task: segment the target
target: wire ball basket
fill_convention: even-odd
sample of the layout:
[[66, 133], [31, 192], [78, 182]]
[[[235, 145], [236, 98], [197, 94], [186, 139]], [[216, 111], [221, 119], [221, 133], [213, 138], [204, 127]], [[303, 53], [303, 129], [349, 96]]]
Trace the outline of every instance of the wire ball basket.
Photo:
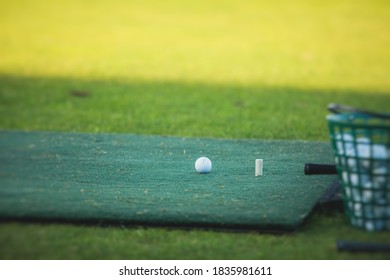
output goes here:
[[328, 109], [333, 113], [327, 116], [331, 142], [335, 158], [337, 171], [341, 185], [343, 196], [344, 211], [351, 225], [370, 231], [377, 231], [390, 230], [390, 114], [370, 112], [356, 109], [348, 106], [329, 104]]

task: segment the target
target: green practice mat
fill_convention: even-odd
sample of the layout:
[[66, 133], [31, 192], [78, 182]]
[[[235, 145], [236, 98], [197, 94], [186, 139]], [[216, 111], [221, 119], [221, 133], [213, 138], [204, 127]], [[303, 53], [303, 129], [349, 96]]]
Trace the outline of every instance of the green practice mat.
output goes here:
[[[303, 222], [315, 205], [317, 201], [336, 177], [327, 175], [315, 176], [305, 176], [303, 172], [305, 162], [333, 163], [333, 157], [329, 143], [319, 142], [204, 139], [116, 134], [95, 134], [40, 132], [0, 131], [0, 219], [29, 219], [67, 221], [115, 222], [142, 225], [277, 230], [294, 229]], [[208, 156], [214, 165], [209, 174], [198, 174], [193, 165], [199, 156]], [[255, 177], [255, 161], [258, 157], [264, 160], [264, 176]]]

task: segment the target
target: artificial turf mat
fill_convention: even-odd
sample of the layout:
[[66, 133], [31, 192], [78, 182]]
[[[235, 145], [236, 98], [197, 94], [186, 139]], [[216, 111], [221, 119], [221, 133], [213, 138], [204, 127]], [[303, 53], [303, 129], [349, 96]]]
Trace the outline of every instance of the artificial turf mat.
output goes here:
[[[304, 162], [332, 163], [333, 159], [329, 143], [321, 142], [261, 140], [237, 140], [130, 135], [124, 134], [100, 134], [10, 131], [0, 131], [0, 219], [31, 219], [65, 221], [94, 221], [150, 225], [244, 229], [281, 230], [294, 229], [302, 223], [335, 177], [327, 175], [315, 176], [305, 176], [303, 172]], [[194, 168], [194, 161], [201, 156], [209, 156], [214, 166], [209, 174], [198, 174]], [[264, 176], [254, 177], [255, 158], [264, 159]]]

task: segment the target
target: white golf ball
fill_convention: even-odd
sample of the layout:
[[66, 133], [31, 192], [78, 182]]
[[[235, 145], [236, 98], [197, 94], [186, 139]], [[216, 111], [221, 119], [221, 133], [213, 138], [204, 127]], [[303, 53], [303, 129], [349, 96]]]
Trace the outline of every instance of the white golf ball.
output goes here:
[[351, 185], [357, 187], [355, 186], [359, 186], [359, 178], [358, 174], [350, 174], [350, 181]]
[[375, 226], [373, 221], [366, 221], [365, 224], [365, 229], [368, 231], [373, 231], [375, 230]]
[[362, 201], [365, 203], [372, 203], [374, 194], [375, 193], [371, 190], [364, 190], [362, 193]]
[[374, 144], [373, 146], [372, 144], [372, 155], [374, 159], [387, 159], [388, 157], [387, 149], [385, 145], [378, 144]]
[[360, 203], [355, 203], [354, 206], [354, 215], [357, 217], [362, 217], [363, 212], [362, 209], [362, 204]]
[[195, 168], [197, 172], [202, 173], [207, 173], [211, 171], [212, 165], [211, 160], [206, 157], [201, 157], [197, 159], [195, 163]]

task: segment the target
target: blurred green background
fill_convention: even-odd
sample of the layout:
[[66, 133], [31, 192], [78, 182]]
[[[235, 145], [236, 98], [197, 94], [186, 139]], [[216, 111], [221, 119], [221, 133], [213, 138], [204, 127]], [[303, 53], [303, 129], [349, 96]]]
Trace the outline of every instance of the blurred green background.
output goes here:
[[[349, 0], [311, 1], [307, 0], [289, 1], [278, 0], [268, 1], [209, 0], [191, 1], [168, 0], [56, 1], [12, 1], [0, 0], [0, 129], [94, 132], [111, 132], [203, 137], [234, 138], [329, 140], [326, 121], [326, 105], [332, 101], [380, 111], [390, 111], [390, 48], [390, 6], [387, 1], [355, 1]], [[89, 225], [23, 223], [4, 221], [0, 224], [0, 258], [148, 259], [181, 258], [192, 259], [260, 258], [289, 259], [388, 258], [387, 254], [359, 255], [339, 253], [335, 250], [336, 238], [351, 238], [364, 241], [374, 240], [390, 241], [387, 233], [369, 233], [347, 226], [342, 213], [315, 213], [299, 231], [291, 235], [274, 235], [254, 233], [236, 233], [195, 230], [189, 231], [166, 229]]]

